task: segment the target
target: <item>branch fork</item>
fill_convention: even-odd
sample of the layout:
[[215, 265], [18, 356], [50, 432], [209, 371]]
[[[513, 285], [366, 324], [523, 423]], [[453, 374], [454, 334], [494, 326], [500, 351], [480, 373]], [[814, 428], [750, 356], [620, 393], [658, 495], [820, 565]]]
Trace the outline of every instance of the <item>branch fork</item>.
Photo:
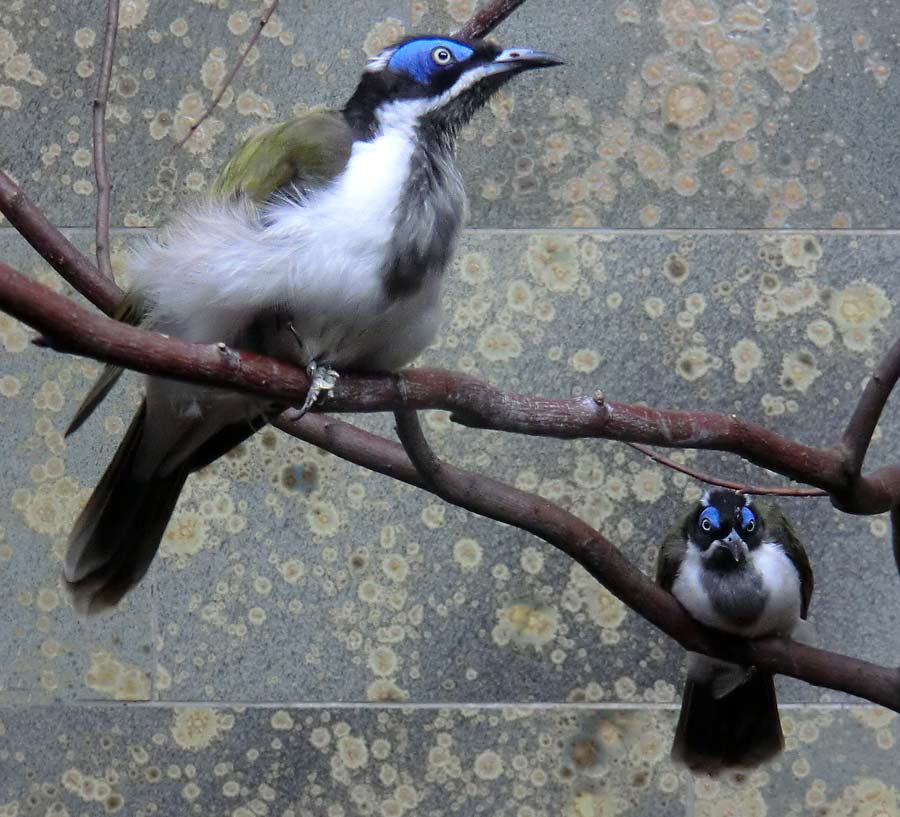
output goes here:
[[[549, 500], [441, 461], [429, 446], [416, 412], [429, 409], [445, 409], [457, 423], [471, 427], [564, 439], [595, 438], [623, 441], [664, 465], [706, 482], [754, 490], [694, 471], [654, 452], [649, 446], [724, 451], [812, 488], [760, 488], [755, 491], [795, 496], [828, 496], [836, 507], [855, 514], [891, 513], [895, 556], [900, 567], [900, 463], [866, 475], [862, 470], [872, 436], [900, 373], [900, 339], [881, 362], [863, 392], [838, 446], [822, 449], [796, 442], [732, 414], [657, 409], [609, 401], [600, 389], [581, 399], [549, 399], [506, 392], [472, 377], [436, 369], [412, 369], [394, 375], [343, 376], [326, 404], [329, 413], [393, 411], [401, 445], [315, 410], [302, 417], [296, 408], [287, 410], [271, 424], [281, 430], [344, 459], [428, 491], [461, 508], [532, 533], [570, 556], [624, 603], [688, 650], [798, 678], [817, 685], [850, 693], [900, 712], [900, 671], [784, 639], [745, 640], [709, 630], [692, 619], [678, 602], [630, 563], [614, 545], [585, 522]], [[282, 405], [302, 402], [310, 379], [300, 367], [218, 344], [202, 346], [126, 325], [87, 310], [0, 262], [0, 308], [42, 333], [39, 345], [108, 362], [154, 375], [265, 396]], [[113, 280], [92, 264], [47, 219], [8, 175], [0, 171], [0, 211], [62, 277], [104, 313], [111, 314], [123, 295]], [[108, 244], [108, 177], [98, 103], [95, 107], [95, 168], [98, 179], [97, 247], [100, 269], [106, 266], [99, 250]], [[483, 37], [525, 0], [491, 0], [457, 32], [458, 36]], [[115, 37], [115, 0], [109, 0], [106, 39], [96, 101], [102, 103], [108, 91]], [[272, 0], [250, 41], [206, 113], [191, 128], [183, 144], [215, 107], [279, 2]]]

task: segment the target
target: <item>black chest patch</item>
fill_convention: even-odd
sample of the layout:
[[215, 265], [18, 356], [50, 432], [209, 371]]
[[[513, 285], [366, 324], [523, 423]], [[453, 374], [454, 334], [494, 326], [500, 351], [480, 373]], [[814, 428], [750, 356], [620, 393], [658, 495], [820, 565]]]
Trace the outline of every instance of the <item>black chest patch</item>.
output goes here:
[[390, 300], [414, 294], [428, 276], [441, 275], [451, 259], [463, 221], [466, 202], [462, 181], [453, 159], [452, 151], [448, 146], [423, 144], [415, 150], [411, 159], [410, 171], [400, 202], [383, 272], [385, 294]]
[[768, 599], [768, 594], [763, 584], [762, 576], [748, 564], [740, 569], [726, 571], [703, 570], [700, 575], [702, 585], [707, 594], [715, 611], [735, 625], [746, 626], [755, 623], [762, 614]]

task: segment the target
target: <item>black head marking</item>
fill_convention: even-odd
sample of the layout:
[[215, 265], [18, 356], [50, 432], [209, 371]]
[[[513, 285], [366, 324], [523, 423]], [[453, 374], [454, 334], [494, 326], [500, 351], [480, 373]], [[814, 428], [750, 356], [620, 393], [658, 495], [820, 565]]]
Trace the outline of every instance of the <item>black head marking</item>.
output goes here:
[[371, 59], [355, 92], [344, 108], [345, 117], [360, 139], [370, 139], [377, 129], [377, 111], [391, 102], [407, 100], [434, 101], [422, 114], [421, 129], [428, 134], [444, 140], [451, 137], [511, 77], [525, 70], [559, 64], [559, 60], [528, 49], [504, 51], [492, 41], [455, 39], [436, 35], [408, 37], [386, 49]]
[[691, 519], [688, 533], [692, 541], [703, 551], [707, 550], [713, 542], [721, 541], [734, 532], [752, 551], [762, 543], [764, 528], [764, 520], [759, 511], [747, 495], [738, 492], [721, 489], [713, 489], [705, 494], [695, 511]]

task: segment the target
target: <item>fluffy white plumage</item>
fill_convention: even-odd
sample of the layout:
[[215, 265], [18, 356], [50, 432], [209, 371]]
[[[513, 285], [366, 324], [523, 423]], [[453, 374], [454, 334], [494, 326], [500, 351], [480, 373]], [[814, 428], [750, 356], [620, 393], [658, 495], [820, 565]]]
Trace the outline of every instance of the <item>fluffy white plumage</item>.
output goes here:
[[[290, 199], [267, 206], [262, 219], [253, 206], [239, 200], [211, 202], [180, 215], [157, 241], [150, 241], [137, 252], [130, 269], [136, 286], [154, 306], [148, 320], [156, 330], [198, 343], [232, 342], [262, 311], [276, 309], [290, 319], [303, 344], [302, 351], [288, 328], [267, 342], [267, 352], [305, 365], [313, 359], [339, 369], [343, 366], [395, 371], [413, 359], [430, 344], [439, 323], [440, 275], [425, 277], [419, 289], [405, 298], [386, 299], [384, 292], [384, 264], [398, 216], [398, 210], [415, 148], [415, 123], [421, 111], [417, 101], [387, 105], [380, 114], [380, 132], [370, 141], [355, 141], [346, 169], [328, 185], [307, 195], [301, 206]], [[249, 420], [267, 407], [262, 400], [148, 377], [147, 390], [147, 438], [141, 447], [136, 468], [138, 474], [169, 473], [196, 447], [236, 418]]]
[[701, 551], [690, 542], [672, 587], [672, 593], [681, 602], [694, 618], [710, 627], [750, 638], [772, 635], [790, 636], [800, 620], [801, 610], [800, 578], [797, 570], [780, 545], [775, 542], [765, 542], [748, 553], [747, 568], [755, 570], [761, 577], [767, 599], [762, 614], [751, 624], [740, 625], [723, 616], [713, 607], [708, 592], [701, 582], [700, 573], [704, 569]]
[[265, 308], [282, 308], [290, 314], [308, 352], [307, 360], [329, 355], [328, 362], [337, 367], [364, 359], [374, 368], [392, 369], [409, 361], [429, 343], [437, 326], [439, 277], [431, 278], [416, 295], [384, 309], [382, 270], [414, 149], [414, 112], [391, 108], [390, 118], [376, 139], [355, 142], [346, 169], [328, 186], [309, 194], [302, 207], [289, 201], [268, 206], [262, 223], [251, 206], [241, 202], [211, 202], [182, 215], [166, 231], [159, 242], [151, 242], [138, 252], [131, 267], [135, 283], [155, 307], [151, 318], [156, 329], [195, 342], [228, 342]]

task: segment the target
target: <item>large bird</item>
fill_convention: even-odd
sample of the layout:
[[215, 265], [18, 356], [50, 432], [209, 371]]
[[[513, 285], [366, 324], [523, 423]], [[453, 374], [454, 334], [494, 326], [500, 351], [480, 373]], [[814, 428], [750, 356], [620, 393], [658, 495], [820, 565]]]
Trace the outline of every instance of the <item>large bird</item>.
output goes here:
[[[335, 382], [336, 370], [394, 371], [408, 363], [430, 344], [439, 320], [439, 290], [463, 221], [466, 197], [453, 154], [459, 128], [508, 80], [523, 71], [560, 64], [554, 56], [527, 48], [502, 49], [491, 42], [428, 36], [400, 41], [369, 60], [355, 92], [341, 111], [314, 112], [275, 126], [245, 141], [227, 162], [215, 185], [212, 197], [180, 212], [157, 241], [148, 241], [135, 252], [129, 268], [134, 282], [116, 317], [195, 343], [217, 343], [291, 360], [307, 367], [313, 382], [305, 407]], [[150, 377], [144, 398], [116, 454], [73, 527], [64, 564], [64, 576], [78, 608], [92, 613], [116, 604], [147, 572], [188, 475], [212, 462], [260, 428], [280, 408], [256, 397]], [[122, 369], [108, 367], [76, 413], [68, 433], [78, 429], [115, 383]]]

